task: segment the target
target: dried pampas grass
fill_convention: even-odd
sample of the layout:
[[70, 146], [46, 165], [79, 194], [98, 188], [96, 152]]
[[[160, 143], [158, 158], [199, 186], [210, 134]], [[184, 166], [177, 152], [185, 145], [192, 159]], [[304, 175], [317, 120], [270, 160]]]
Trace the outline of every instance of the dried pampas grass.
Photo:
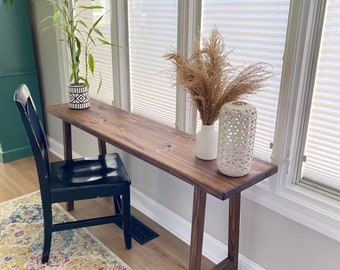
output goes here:
[[255, 93], [264, 86], [264, 82], [273, 75], [271, 72], [266, 71], [267, 64], [263, 63], [258, 63], [243, 67], [233, 67], [228, 60], [228, 54], [231, 52], [225, 52], [225, 45], [222, 37], [219, 33], [215, 26], [212, 30], [209, 38], [203, 36], [201, 48], [199, 40], [195, 44], [192, 55], [189, 59], [185, 58], [180, 52], [173, 51], [164, 55], [165, 59], [170, 61], [172, 65], [174, 74], [176, 74], [175, 83], [188, 91], [194, 104], [199, 112], [203, 125], [211, 125], [218, 119], [220, 110], [225, 103], [239, 99], [243, 95]]

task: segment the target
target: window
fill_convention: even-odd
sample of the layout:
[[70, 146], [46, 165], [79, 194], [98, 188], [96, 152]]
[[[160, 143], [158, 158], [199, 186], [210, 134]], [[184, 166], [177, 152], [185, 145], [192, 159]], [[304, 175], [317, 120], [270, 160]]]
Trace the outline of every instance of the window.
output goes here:
[[168, 69], [168, 65], [162, 57], [165, 53], [167, 48], [176, 48], [177, 38], [177, 0], [168, 1], [146, 0], [129, 0], [129, 30], [131, 86], [131, 108], [132, 112], [145, 116], [154, 120], [162, 122], [174, 128], [176, 120], [176, 89], [170, 86], [172, 83], [164, 73]]
[[[278, 136], [278, 141], [285, 141], [286, 147], [280, 148], [278, 152], [282, 152], [284, 156], [277, 159], [283, 163], [287, 162], [286, 168], [287, 174], [281, 176], [281, 182], [285, 181], [294, 185], [303, 186], [318, 192], [324, 192], [325, 196], [338, 197], [340, 184], [336, 173], [340, 164], [340, 160], [336, 153], [339, 148], [338, 144], [339, 128], [339, 114], [337, 108], [340, 104], [338, 85], [339, 79], [337, 75], [339, 67], [337, 63], [337, 50], [340, 33], [337, 29], [339, 25], [338, 18], [340, 1], [331, 1], [318, 1], [315, 5], [305, 1], [294, 5], [291, 13], [290, 24], [296, 23], [294, 32], [290, 30], [286, 47], [290, 48], [291, 44], [299, 44], [290, 50], [286, 50], [286, 69], [283, 73], [281, 92], [281, 98], [288, 101], [281, 103], [279, 114], [285, 114], [286, 119], [281, 117], [280, 122], [287, 122], [287, 128], [280, 130], [288, 140]], [[304, 18], [299, 24], [297, 18]]]
[[327, 1], [319, 55], [314, 86], [311, 90], [312, 97], [310, 100], [311, 107], [308, 120], [306, 123], [306, 139], [305, 146], [302, 158], [301, 174], [300, 179], [301, 183], [318, 188], [335, 195], [340, 196], [340, 180], [339, 176], [340, 162], [340, 94], [340, 18], [340, 1]]
[[274, 138], [276, 115], [279, 93], [286, 33], [289, 9], [289, 0], [283, 1], [226, 1], [204, 0], [203, 3], [202, 31], [207, 35], [215, 24], [224, 38], [227, 50], [233, 51], [229, 55], [230, 62], [234, 66], [248, 65], [257, 62], [265, 62], [270, 64], [275, 75], [269, 82], [266, 90], [253, 97], [248, 97], [247, 101], [254, 104], [257, 109], [258, 113], [256, 136], [254, 154], [261, 159], [271, 161], [271, 151], [270, 146]]
[[[327, 164], [320, 162], [325, 157], [331, 157], [333, 148], [329, 146], [330, 136], [325, 140], [323, 135], [331, 130], [327, 128], [329, 119], [339, 123], [339, 117], [334, 117], [333, 110], [324, 110], [324, 104], [336, 101], [337, 92], [332, 86], [331, 80], [324, 80], [326, 74], [336, 66], [324, 61], [330, 52], [335, 51], [326, 45], [326, 38], [330, 38], [327, 25], [334, 20], [330, 17], [334, 13], [329, 11], [335, 1], [329, 1], [326, 9], [326, 1], [291, 1], [290, 11], [285, 49], [283, 71], [281, 81], [281, 87], [278, 106], [277, 121], [274, 138], [273, 159], [279, 166], [279, 173], [270, 181], [268, 189], [257, 189], [258, 193], [256, 197], [257, 201], [276, 211], [335, 239], [340, 240], [340, 218], [339, 214], [340, 204], [339, 196], [335, 196], [337, 190], [321, 179], [326, 179], [334, 173], [334, 165], [337, 161]], [[322, 183], [317, 183], [311, 178], [316, 176]], [[334, 128], [329, 135], [336, 136], [337, 132]], [[328, 144], [329, 149], [325, 151], [324, 144]], [[337, 32], [332, 31], [333, 38]], [[322, 129], [322, 133], [314, 132]], [[333, 80], [338, 76], [331, 76]], [[319, 169], [323, 166], [324, 171]]]

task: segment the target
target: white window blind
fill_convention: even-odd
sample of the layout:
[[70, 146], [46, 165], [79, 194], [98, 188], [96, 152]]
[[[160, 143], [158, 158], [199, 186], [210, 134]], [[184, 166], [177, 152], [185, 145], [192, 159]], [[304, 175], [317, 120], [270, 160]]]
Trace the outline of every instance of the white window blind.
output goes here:
[[288, 17], [290, 0], [264, 1], [249, 0], [245, 1], [203, 0], [203, 14], [202, 29], [206, 36], [215, 25], [224, 38], [227, 51], [233, 50], [228, 57], [233, 66], [248, 65], [257, 62], [265, 62], [272, 66], [272, 71], [276, 74], [273, 78], [267, 81], [267, 88], [255, 96], [250, 96], [245, 99], [257, 108], [258, 115], [254, 155], [262, 159], [270, 161], [271, 157], [270, 143], [273, 142], [277, 107], [280, 88], [280, 83]]
[[311, 110], [305, 148], [305, 161], [303, 165], [302, 178], [308, 181], [336, 191], [339, 195], [340, 189], [340, 179], [339, 175], [340, 165], [340, 70], [340, 0], [328, 0], [326, 8], [326, 13], [321, 42], [321, 46], [318, 63]]
[[[89, 79], [90, 89], [90, 97], [104, 102], [112, 105], [114, 95], [113, 94], [112, 64], [111, 46], [105, 45], [99, 45], [90, 52], [94, 55], [95, 62], [95, 73], [93, 77], [90, 73]], [[87, 0], [78, 0], [78, 6], [83, 6], [100, 5], [104, 7], [104, 9], [100, 9], [88, 10], [82, 15], [84, 18], [84, 22], [90, 27], [98, 18], [104, 14], [106, 14], [97, 27], [100, 30], [107, 40], [111, 42], [110, 18], [110, 14], [107, 13], [110, 7], [109, 4], [109, 0], [99, 0], [95, 1]], [[102, 86], [98, 94], [97, 92], [98, 86], [100, 81], [100, 75], [102, 79]], [[85, 69], [83, 65], [80, 68], [83, 75]]]
[[150, 0], [129, 0], [129, 32], [130, 54], [131, 102], [132, 112], [139, 114], [171, 126], [175, 126], [176, 112], [176, 91], [174, 87], [171, 87], [172, 83], [166, 73], [170, 66], [162, 57], [168, 49], [176, 48], [177, 40], [177, 0], [164, 1]]

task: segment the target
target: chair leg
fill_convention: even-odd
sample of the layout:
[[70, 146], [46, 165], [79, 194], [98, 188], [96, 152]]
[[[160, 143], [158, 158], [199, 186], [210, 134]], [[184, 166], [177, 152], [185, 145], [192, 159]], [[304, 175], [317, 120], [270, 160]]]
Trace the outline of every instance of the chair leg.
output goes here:
[[[114, 202], [115, 214], [118, 215], [122, 214], [122, 202], [121, 197], [119, 194], [118, 196], [114, 196], [113, 198]], [[122, 227], [122, 221], [118, 221], [116, 224], [120, 227]]]
[[49, 258], [51, 245], [52, 233], [51, 229], [49, 229], [45, 228], [44, 233], [44, 242], [42, 258], [42, 262], [43, 264], [48, 262]]
[[121, 198], [118, 194], [118, 196], [114, 196], [114, 201], [115, 213], [116, 215], [121, 214], [122, 204]]
[[52, 213], [51, 204], [49, 207], [45, 207], [44, 211], [44, 241], [43, 245], [42, 262], [43, 264], [48, 262], [50, 253], [52, 236]]
[[130, 194], [129, 189], [123, 197], [123, 225], [124, 235], [125, 245], [126, 249], [131, 249], [132, 245], [131, 235], [130, 226], [131, 213], [130, 208]]

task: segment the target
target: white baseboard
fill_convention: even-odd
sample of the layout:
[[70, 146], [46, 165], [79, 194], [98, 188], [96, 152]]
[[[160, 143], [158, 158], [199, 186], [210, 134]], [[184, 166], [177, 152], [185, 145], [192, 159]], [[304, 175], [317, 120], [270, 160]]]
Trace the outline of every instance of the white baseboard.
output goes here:
[[[58, 157], [62, 159], [64, 158], [64, 149], [63, 144], [62, 144], [54, 139], [50, 137], [47, 137], [47, 139], [49, 147], [49, 151]], [[82, 156], [77, 153], [73, 151], [72, 153], [72, 157], [75, 158], [79, 158]]]
[[[131, 186], [131, 205], [138, 210], [183, 241], [189, 245], [190, 243], [191, 227], [191, 223], [144, 194]], [[227, 258], [227, 245], [205, 232], [204, 234], [203, 247], [203, 255], [216, 264]], [[266, 270], [243, 255], [239, 254], [239, 269], [242, 270]]]
[[[149, 197], [133, 187], [131, 187], [131, 205], [139, 211], [154, 221], [187, 244], [190, 245], [191, 229], [191, 223]], [[203, 255], [216, 264], [223, 260], [227, 257], [227, 245], [220, 241], [216, 238], [205, 232], [204, 234], [203, 247]], [[242, 270], [266, 270], [243, 255], [239, 254], [239, 269]], [[63, 145], [52, 138], [48, 137], [49, 146], [52, 153], [61, 158], [63, 158]], [[80, 157], [78, 153], [73, 153], [73, 157]]]

